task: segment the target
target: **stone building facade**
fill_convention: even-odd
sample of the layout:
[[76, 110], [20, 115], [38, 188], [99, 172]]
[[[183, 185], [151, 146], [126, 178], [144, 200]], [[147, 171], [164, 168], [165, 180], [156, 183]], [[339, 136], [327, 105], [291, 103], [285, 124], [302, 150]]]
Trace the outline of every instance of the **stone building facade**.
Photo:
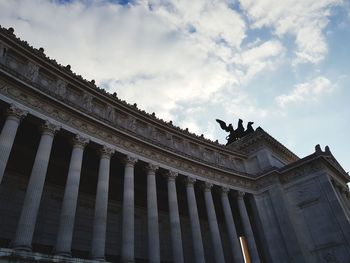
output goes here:
[[326, 146], [324, 152], [318, 145], [310, 156], [299, 158], [261, 128], [228, 146], [192, 134], [141, 110], [96, 86], [94, 81], [87, 81], [72, 72], [69, 66], [63, 66], [46, 56], [42, 48], [36, 49], [16, 37], [12, 29], [0, 28], [0, 262], [92, 262], [96, 261], [119, 262], [264, 262], [350, 263], [350, 204], [348, 187], [349, 177]]

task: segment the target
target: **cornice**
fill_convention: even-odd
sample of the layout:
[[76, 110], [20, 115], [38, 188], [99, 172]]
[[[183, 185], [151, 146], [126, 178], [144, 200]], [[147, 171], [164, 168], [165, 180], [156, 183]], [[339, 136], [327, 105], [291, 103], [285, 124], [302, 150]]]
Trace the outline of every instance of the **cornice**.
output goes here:
[[167, 122], [162, 119], [157, 118], [154, 113], [150, 114], [138, 108], [136, 104], [130, 104], [125, 101], [118, 98], [116, 93], [111, 94], [96, 85], [94, 80], [89, 81], [85, 79], [80, 75], [74, 73], [69, 65], [65, 66], [59, 64], [56, 60], [46, 56], [42, 47], [38, 49], [31, 46], [27, 41], [23, 41], [14, 34], [14, 30], [11, 28], [7, 29], [0, 26], [0, 40], [3, 39], [8, 46], [15, 47], [17, 52], [23, 53], [27, 58], [34, 59], [39, 62], [40, 65], [44, 65], [45, 69], [53, 74], [65, 79], [65, 82], [69, 84], [72, 83], [78, 86], [80, 90], [91, 92], [94, 96], [98, 96], [100, 99], [112, 104], [132, 115], [140, 119], [157, 126], [160, 128], [179, 136], [191, 140], [192, 142], [201, 144], [206, 147], [210, 147], [230, 155], [234, 155], [240, 158], [246, 158], [245, 154], [233, 150], [229, 150], [217, 141], [212, 141], [205, 138], [203, 134], [199, 136], [193, 133], [190, 133], [187, 128], [183, 129], [177, 126], [173, 125], [172, 121]]
[[[234, 188], [237, 187], [251, 192], [254, 187], [254, 179], [248, 174], [222, 166], [210, 165], [200, 160], [197, 161], [181, 154], [177, 154], [157, 145], [143, 141], [138, 140], [129, 134], [116, 130], [109, 125], [103, 125], [99, 122], [90, 118], [87, 114], [82, 114], [73, 109], [61, 106], [60, 102], [48, 97], [43, 93], [33, 87], [29, 88], [28, 84], [20, 82], [19, 85], [12, 85], [12, 83], [4, 82], [0, 79], [0, 94], [15, 101], [20, 104], [54, 120], [59, 123], [63, 123], [67, 126], [73, 128], [71, 132], [85, 134], [82, 136], [89, 136], [91, 141], [94, 138], [114, 146], [116, 150], [126, 154], [130, 154], [147, 159], [151, 162], [157, 163], [163, 167], [167, 167], [179, 171], [184, 172], [184, 175], [189, 174], [204, 180], [214, 181], [220, 184], [228, 185]], [[28, 111], [31, 115], [35, 112]]]
[[278, 141], [260, 127], [258, 127], [254, 132], [227, 146], [229, 148], [238, 151], [243, 152], [249, 155], [254, 152], [266, 145], [270, 146], [272, 150], [279, 154], [278, 157], [283, 158], [287, 163], [291, 163], [299, 160], [299, 157]]

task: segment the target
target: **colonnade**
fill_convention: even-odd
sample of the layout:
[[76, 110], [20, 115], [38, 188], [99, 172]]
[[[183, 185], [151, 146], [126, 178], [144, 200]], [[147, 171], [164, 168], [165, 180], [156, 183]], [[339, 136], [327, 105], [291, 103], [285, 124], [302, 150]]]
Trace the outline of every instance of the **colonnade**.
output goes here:
[[[26, 192], [15, 236], [12, 243], [14, 249], [30, 251], [40, 203], [54, 137], [60, 127], [45, 120], [41, 130], [41, 137]], [[59, 225], [54, 253], [63, 256], [71, 256], [71, 251], [73, 234], [83, 156], [85, 147], [90, 140], [78, 134], [73, 138], [73, 146], [59, 221]], [[104, 262], [107, 222], [108, 192], [111, 157], [115, 150], [102, 144], [99, 154], [99, 166], [91, 246], [91, 258]], [[124, 181], [122, 223], [122, 245], [121, 254], [122, 262], [135, 262], [134, 249], [134, 168], [137, 161], [136, 156], [125, 156], [124, 163]], [[156, 172], [159, 167], [150, 162], [147, 167], [147, 206], [148, 246], [149, 262], [160, 262], [160, 251], [159, 228], [157, 201]], [[169, 170], [166, 175], [169, 207], [170, 229], [173, 262], [184, 262], [180, 221], [176, 186], [177, 172]], [[2, 179], [20, 121], [28, 114], [28, 113], [11, 104], [7, 112], [7, 117], [0, 135], [0, 184]], [[205, 262], [205, 256], [195, 193], [194, 188], [195, 179], [191, 177], [186, 177], [185, 184], [195, 262]], [[213, 184], [206, 182], [201, 182], [207, 215], [215, 262], [220, 263], [225, 261], [219, 228], [212, 195]], [[231, 252], [235, 262], [243, 262], [243, 258], [228, 196], [229, 188], [221, 187], [220, 194]], [[251, 226], [243, 198], [244, 192], [239, 192], [238, 198], [239, 214], [247, 241], [252, 262], [260, 262]]]

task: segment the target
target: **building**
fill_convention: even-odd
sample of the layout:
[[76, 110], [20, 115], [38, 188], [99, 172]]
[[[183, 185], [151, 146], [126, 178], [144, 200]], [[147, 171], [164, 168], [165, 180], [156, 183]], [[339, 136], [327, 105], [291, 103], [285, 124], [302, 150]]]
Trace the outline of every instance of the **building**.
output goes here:
[[88, 82], [71, 71], [70, 66], [63, 66], [46, 56], [42, 48], [36, 49], [16, 37], [13, 29], [0, 28], [0, 262], [91, 262], [95, 261], [126, 262], [244, 262], [243, 256], [249, 262], [329, 262], [350, 263], [350, 207], [348, 186], [349, 177], [326, 146], [324, 152], [318, 145], [310, 156], [299, 158], [261, 128], [227, 146], [194, 135], [137, 108], [97, 87], [93, 81]]

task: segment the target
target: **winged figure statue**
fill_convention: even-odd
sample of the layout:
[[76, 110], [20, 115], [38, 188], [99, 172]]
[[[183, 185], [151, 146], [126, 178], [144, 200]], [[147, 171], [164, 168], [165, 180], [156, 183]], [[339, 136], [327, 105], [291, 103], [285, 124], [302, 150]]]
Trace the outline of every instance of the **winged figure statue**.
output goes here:
[[251, 126], [255, 123], [253, 122], [248, 122], [247, 128], [245, 131], [243, 124], [243, 120], [241, 119], [238, 120], [238, 125], [236, 131], [233, 127], [232, 124], [227, 125], [225, 122], [219, 119], [216, 119], [216, 120], [220, 125], [221, 129], [222, 129], [229, 133], [226, 138], [227, 142], [226, 145], [228, 145], [233, 142], [249, 134], [254, 131], [254, 128]]

